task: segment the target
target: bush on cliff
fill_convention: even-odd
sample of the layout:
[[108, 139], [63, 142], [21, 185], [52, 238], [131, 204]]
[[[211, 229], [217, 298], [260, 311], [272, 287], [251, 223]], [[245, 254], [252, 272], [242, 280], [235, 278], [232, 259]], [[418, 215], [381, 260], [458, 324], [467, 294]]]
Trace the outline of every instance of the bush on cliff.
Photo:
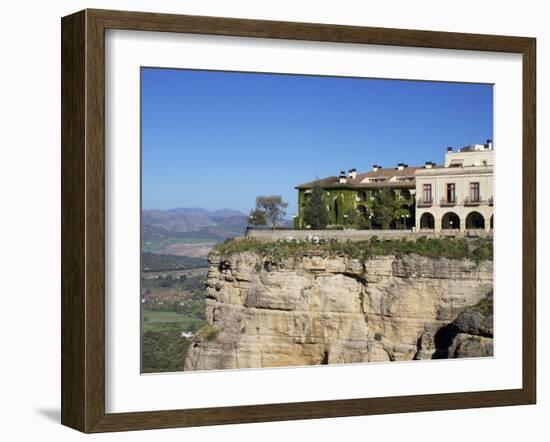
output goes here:
[[493, 244], [490, 238], [485, 239], [481, 238], [477, 239], [431, 238], [422, 237], [416, 240], [379, 240], [374, 237], [367, 241], [358, 241], [334, 242], [322, 244], [315, 244], [308, 242], [286, 242], [282, 241], [265, 243], [252, 239], [229, 240], [215, 246], [212, 253], [224, 256], [236, 253], [249, 252], [255, 252], [273, 262], [280, 262], [283, 258], [311, 254], [326, 254], [330, 256], [344, 256], [364, 260], [375, 256], [392, 255], [399, 257], [411, 254], [435, 258], [443, 257], [451, 259], [470, 259], [478, 263], [485, 260], [493, 260]]
[[203, 339], [207, 341], [211, 341], [215, 339], [221, 331], [218, 328], [211, 324], [207, 323], [197, 332], [196, 337], [200, 339]]

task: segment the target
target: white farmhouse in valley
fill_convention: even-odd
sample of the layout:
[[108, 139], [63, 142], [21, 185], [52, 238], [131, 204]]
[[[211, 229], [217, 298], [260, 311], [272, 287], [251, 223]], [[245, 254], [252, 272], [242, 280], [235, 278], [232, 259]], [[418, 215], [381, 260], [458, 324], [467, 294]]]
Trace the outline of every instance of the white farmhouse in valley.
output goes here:
[[415, 169], [416, 218], [415, 226], [417, 231], [429, 231], [440, 232], [448, 230], [457, 230], [464, 231], [472, 229], [482, 229], [488, 231], [493, 228], [493, 191], [494, 187], [493, 178], [494, 156], [493, 144], [490, 139], [484, 144], [477, 144], [469, 145], [455, 151], [451, 148], [447, 149], [444, 166], [437, 166], [429, 161], [423, 168]]

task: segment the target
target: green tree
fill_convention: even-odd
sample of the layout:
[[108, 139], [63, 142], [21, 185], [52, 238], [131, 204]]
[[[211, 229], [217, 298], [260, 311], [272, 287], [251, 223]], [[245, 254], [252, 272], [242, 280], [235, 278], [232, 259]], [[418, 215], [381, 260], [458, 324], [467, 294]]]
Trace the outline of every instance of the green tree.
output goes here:
[[288, 203], [284, 202], [280, 195], [271, 195], [265, 196], [258, 196], [256, 199], [256, 210], [259, 210], [265, 213], [266, 218], [271, 222], [272, 228], [275, 228], [278, 222], [284, 217], [286, 213], [285, 209], [288, 207]]
[[312, 229], [317, 230], [325, 229], [329, 221], [329, 214], [324, 197], [324, 192], [318, 183], [315, 183], [312, 188], [311, 195], [304, 209], [304, 218], [305, 224], [311, 226]]
[[[406, 208], [402, 206], [399, 206], [395, 208], [394, 213], [394, 218], [397, 222], [399, 228], [405, 228], [406, 220], [405, 222], [406, 219], [410, 217], [410, 211]], [[405, 217], [405, 220], [402, 218]]]
[[406, 201], [397, 199], [389, 189], [382, 189], [375, 200], [373, 206], [373, 223], [379, 228], [386, 229], [390, 228], [391, 223], [395, 221], [396, 228], [404, 228], [403, 223], [404, 219], [414, 218], [414, 207], [409, 207]]
[[397, 208], [395, 199], [392, 195], [388, 189], [382, 189], [375, 200], [373, 206], [373, 222], [380, 228], [385, 230], [390, 228], [390, 223], [395, 220], [396, 210]]
[[358, 209], [356, 209], [352, 207], [348, 207], [344, 213], [344, 226], [348, 228], [350, 227], [359, 228], [361, 223], [361, 216], [357, 210]]
[[266, 213], [262, 210], [258, 208], [257, 208], [250, 211], [248, 223], [255, 226], [260, 225], [265, 225], [267, 224], [267, 220]]
[[373, 219], [369, 218], [369, 214], [365, 214], [363, 215], [359, 215], [356, 224], [356, 228], [363, 230], [372, 229], [372, 220]]

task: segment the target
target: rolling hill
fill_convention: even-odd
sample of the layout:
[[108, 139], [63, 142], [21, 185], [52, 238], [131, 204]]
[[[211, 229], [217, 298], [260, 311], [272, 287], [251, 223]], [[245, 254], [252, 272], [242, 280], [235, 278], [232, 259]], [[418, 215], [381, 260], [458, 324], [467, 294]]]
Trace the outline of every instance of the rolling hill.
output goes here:
[[142, 251], [147, 252], [157, 251], [174, 244], [195, 244], [220, 242], [229, 237], [240, 236], [244, 234], [247, 222], [247, 216], [238, 211], [230, 209], [223, 209], [211, 211], [200, 208], [178, 208], [167, 210], [142, 210], [141, 233]]

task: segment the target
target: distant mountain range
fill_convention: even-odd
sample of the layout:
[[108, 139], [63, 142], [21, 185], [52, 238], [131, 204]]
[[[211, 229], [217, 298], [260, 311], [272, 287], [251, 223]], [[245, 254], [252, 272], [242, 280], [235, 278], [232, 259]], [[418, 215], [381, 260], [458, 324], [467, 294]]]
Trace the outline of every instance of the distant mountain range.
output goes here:
[[240, 236], [244, 234], [247, 223], [247, 216], [240, 211], [229, 209], [223, 209], [210, 211], [202, 208], [177, 208], [166, 210], [143, 210], [141, 227], [142, 241], [156, 244], [190, 240], [220, 241], [228, 237]]

